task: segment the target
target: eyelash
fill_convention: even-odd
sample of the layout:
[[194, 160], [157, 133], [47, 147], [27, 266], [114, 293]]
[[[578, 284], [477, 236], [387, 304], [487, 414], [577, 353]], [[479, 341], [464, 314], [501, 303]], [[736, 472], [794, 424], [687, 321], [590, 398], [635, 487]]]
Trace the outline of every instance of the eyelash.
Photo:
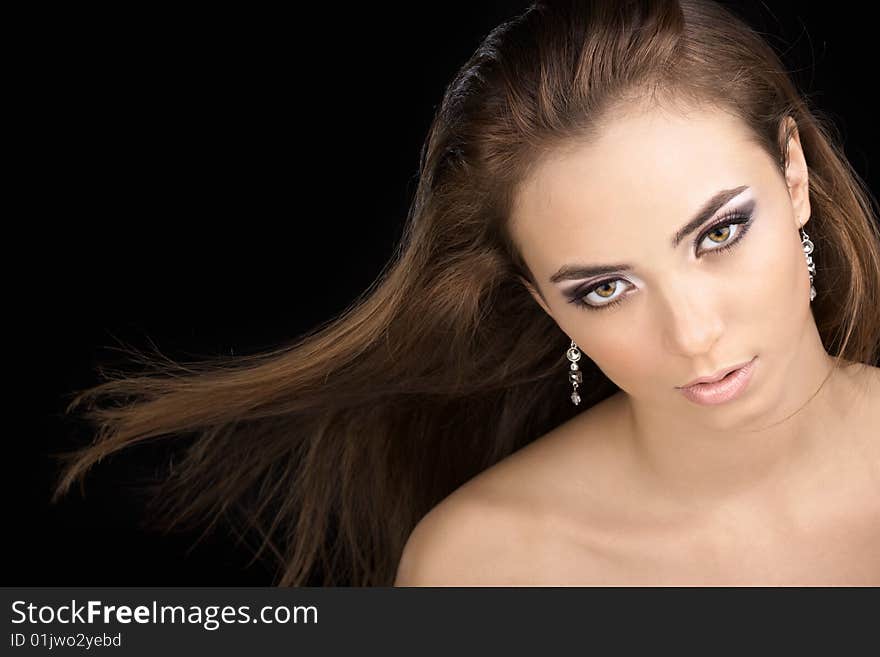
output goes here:
[[[708, 249], [707, 253], [715, 253], [727, 251], [740, 244], [751, 226], [752, 213], [747, 214], [735, 209], [726, 214], [717, 222], [707, 229], [695, 240], [694, 245], [698, 246], [706, 237], [716, 229], [734, 225], [741, 225], [733, 240], [725, 243], [717, 248]], [[582, 299], [587, 295], [605, 284], [623, 279], [611, 278], [590, 284], [588, 288], [576, 291], [569, 302], [578, 307], [590, 310], [603, 310], [622, 303], [626, 298], [623, 294], [615, 300], [607, 303], [597, 305], [586, 303]]]

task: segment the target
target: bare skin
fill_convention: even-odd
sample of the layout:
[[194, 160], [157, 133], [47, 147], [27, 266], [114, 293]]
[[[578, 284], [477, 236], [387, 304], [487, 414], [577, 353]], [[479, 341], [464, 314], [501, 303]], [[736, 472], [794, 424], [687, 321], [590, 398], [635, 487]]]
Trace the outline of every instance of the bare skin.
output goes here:
[[[399, 569], [397, 584], [792, 584], [880, 584], [880, 376], [877, 368], [852, 363], [834, 372], [811, 311], [808, 274], [798, 228], [811, 229], [808, 169], [796, 130], [789, 142], [789, 162], [784, 175], [737, 118], [720, 111], [667, 112], [654, 107], [618, 114], [592, 143], [575, 143], [538, 163], [517, 194], [511, 230], [539, 286], [522, 281], [537, 303], [621, 391], [474, 478], [436, 507], [412, 534]], [[675, 389], [694, 378], [749, 359], [758, 356], [747, 394], [717, 406], [697, 405]], [[742, 189], [689, 236], [676, 244], [669, 239], [719, 189]], [[573, 281], [551, 281], [552, 274], [572, 263], [631, 265]], [[593, 306], [621, 300], [611, 309], [584, 309], [571, 302], [571, 294]], [[749, 230], [719, 220], [750, 215]]]
[[835, 451], [815, 455], [815, 461], [780, 471], [767, 485], [708, 502], [672, 496], [640, 462], [632, 446], [626, 397], [621, 391], [507, 458], [462, 486], [427, 515], [414, 535], [420, 565], [402, 563], [396, 586], [559, 586], [582, 585], [637, 586], [880, 586], [880, 439], [876, 430], [880, 417], [880, 369], [858, 365], [838, 370], [827, 384], [830, 398], [840, 403], [847, 420], [835, 434]]

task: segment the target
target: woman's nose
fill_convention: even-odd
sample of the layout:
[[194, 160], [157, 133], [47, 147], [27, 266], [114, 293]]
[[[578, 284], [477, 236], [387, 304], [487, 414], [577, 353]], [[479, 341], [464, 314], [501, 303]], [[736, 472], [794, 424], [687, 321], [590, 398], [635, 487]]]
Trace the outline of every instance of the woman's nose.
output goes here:
[[713, 298], [710, 291], [697, 289], [670, 297], [665, 301], [664, 326], [665, 336], [671, 351], [689, 357], [695, 357], [710, 353], [723, 333], [724, 327], [717, 299]]

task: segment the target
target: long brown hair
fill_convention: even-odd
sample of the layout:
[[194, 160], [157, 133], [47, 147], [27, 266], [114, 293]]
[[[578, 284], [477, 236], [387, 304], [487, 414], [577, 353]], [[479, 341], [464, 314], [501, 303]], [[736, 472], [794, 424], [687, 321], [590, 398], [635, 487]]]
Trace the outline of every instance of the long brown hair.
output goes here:
[[99, 367], [102, 383], [73, 394], [66, 412], [79, 411], [95, 430], [92, 443], [66, 455], [52, 500], [60, 499], [95, 464], [119, 450], [149, 440], [168, 439], [181, 448], [164, 475], [151, 485], [151, 521], [163, 529], [224, 524], [255, 532], [278, 565], [277, 585], [303, 585], [319, 574], [324, 585], [391, 585], [406, 538], [422, 516], [465, 481], [618, 389], [592, 362], [583, 365], [582, 405], [572, 405], [564, 353], [570, 341], [529, 294], [522, 281], [538, 286], [506, 229], [513, 192], [541, 156], [573, 139], [590, 135], [636, 98], [716, 106], [739, 115], [784, 173], [789, 135], [783, 119], [794, 118], [809, 168], [811, 237], [817, 248], [817, 296], [811, 307], [826, 350], [850, 361], [874, 364], [880, 344], [880, 248], [876, 201], [846, 159], [834, 126], [799, 93], [771, 46], [722, 4], [705, 0], [542, 1], [491, 31], [449, 84], [421, 152], [419, 181], [399, 246], [378, 279], [339, 316], [283, 346], [254, 355], [179, 362], [130, 348], [136, 367], [112, 372]]

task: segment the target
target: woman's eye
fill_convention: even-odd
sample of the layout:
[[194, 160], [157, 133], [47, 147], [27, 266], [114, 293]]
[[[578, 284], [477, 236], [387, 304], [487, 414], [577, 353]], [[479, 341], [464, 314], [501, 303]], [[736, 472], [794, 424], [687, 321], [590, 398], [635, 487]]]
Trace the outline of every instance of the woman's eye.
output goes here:
[[[712, 228], [704, 237], [703, 242], [718, 245], [723, 245], [732, 242], [731, 233], [735, 238], [741, 230], [741, 224], [730, 223], [725, 225]], [[708, 250], [714, 250], [715, 247], [710, 246]]]
[[581, 298], [585, 300], [584, 304], [593, 307], [609, 305], [614, 302], [622, 296], [626, 289], [621, 278], [601, 282], [597, 285], [590, 288], [586, 293], [581, 295]]

